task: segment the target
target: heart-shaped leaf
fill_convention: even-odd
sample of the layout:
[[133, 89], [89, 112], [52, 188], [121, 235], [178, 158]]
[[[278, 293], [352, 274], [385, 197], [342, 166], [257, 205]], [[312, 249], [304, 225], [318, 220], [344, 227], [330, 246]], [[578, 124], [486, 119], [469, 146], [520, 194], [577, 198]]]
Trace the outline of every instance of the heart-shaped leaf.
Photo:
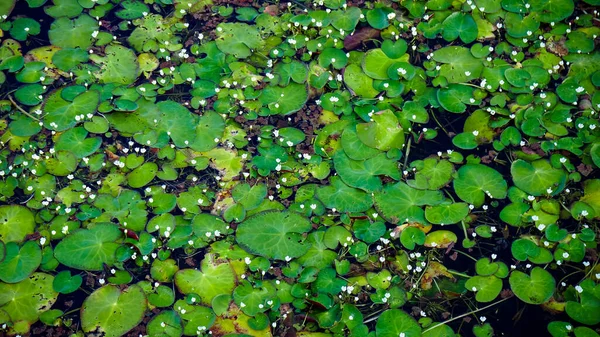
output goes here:
[[115, 261], [115, 253], [121, 244], [116, 242], [123, 235], [117, 226], [110, 224], [98, 224], [90, 229], [81, 229], [66, 237], [61, 241], [57, 245], [54, 252], [56, 259], [63, 264], [69, 267], [83, 270], [96, 271], [102, 270], [104, 265], [112, 266]]
[[544, 303], [550, 299], [554, 293], [556, 283], [552, 275], [547, 271], [539, 267], [534, 267], [531, 271], [531, 276], [517, 270], [512, 272], [509, 278], [509, 282], [512, 290], [518, 298], [527, 303], [532, 304], [540, 304]]
[[34, 241], [27, 241], [23, 246], [19, 248], [19, 245], [14, 242], [8, 242], [5, 247], [6, 251], [4, 259], [0, 264], [0, 278], [3, 282], [12, 283], [20, 282], [30, 276], [39, 266], [42, 260], [42, 252], [40, 246]]
[[122, 291], [117, 286], [109, 285], [98, 289], [86, 298], [81, 308], [81, 324], [84, 332], [98, 331], [102, 333], [107, 337], [116, 337], [121, 336], [139, 324], [143, 317], [146, 310], [146, 298], [142, 288], [136, 285], [131, 286]]
[[264, 212], [250, 218], [240, 224], [236, 231], [236, 239], [240, 246], [251, 253], [275, 259], [281, 260], [298, 257], [304, 254], [310, 246], [302, 239], [302, 234], [310, 230], [312, 226], [308, 220], [299, 214], [293, 212], [286, 211], [282, 212]]

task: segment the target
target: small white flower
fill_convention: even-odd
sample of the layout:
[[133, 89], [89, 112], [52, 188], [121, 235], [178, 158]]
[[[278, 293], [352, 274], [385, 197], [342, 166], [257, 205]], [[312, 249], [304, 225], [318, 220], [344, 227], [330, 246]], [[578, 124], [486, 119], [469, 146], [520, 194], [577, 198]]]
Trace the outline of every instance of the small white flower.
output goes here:
[[575, 288], [578, 293], [582, 293], [583, 292], [583, 288], [579, 285], [575, 286]]

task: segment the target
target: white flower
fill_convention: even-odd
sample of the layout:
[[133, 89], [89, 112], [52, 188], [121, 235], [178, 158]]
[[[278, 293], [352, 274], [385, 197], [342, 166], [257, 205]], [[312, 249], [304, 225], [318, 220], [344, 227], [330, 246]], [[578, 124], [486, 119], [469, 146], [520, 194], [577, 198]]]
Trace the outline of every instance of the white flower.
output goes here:
[[586, 88], [579, 86], [581, 87], [578, 87], [574, 90], [578, 93], [581, 93], [586, 90], [584, 89]]
[[583, 292], [583, 288], [581, 286], [577, 285], [576, 287], [575, 285], [575, 288], [578, 293], [582, 293]]

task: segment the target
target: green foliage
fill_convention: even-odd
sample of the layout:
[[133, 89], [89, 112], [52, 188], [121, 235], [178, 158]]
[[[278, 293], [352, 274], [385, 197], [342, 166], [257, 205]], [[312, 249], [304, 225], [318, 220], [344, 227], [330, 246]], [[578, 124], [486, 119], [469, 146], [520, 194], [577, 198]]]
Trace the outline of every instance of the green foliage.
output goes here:
[[[245, 336], [452, 336], [472, 331], [475, 336], [510, 335], [508, 313], [489, 323], [484, 317], [513, 295], [518, 307], [537, 305], [562, 315], [546, 326], [551, 336], [597, 336], [592, 327], [600, 323], [599, 269], [597, 256], [600, 210], [600, 124], [600, 52], [596, 49], [598, 0], [464, 1], [368, 1], [357, 7], [344, 0], [246, 4], [207, 0], [29, 0], [17, 3], [10, 0], [0, 2], [0, 335], [49, 334], [49, 325], [66, 334], [118, 336], [145, 331], [150, 336], [240, 335]], [[72, 298], [82, 309], [67, 308]]]

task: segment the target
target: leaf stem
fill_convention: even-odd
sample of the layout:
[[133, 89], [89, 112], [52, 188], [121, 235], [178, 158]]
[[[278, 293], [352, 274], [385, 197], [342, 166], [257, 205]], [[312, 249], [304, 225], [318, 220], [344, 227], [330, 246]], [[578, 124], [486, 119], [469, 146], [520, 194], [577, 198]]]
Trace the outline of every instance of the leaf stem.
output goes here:
[[482, 308], [476, 309], [455, 317], [451, 319], [441, 322], [430, 327], [422, 331], [422, 333], [424, 333], [434, 329], [440, 326], [456, 320], [462, 318], [480, 311], [482, 311], [501, 303], [513, 297], [511, 296], [510, 296]]
[[413, 138], [409, 137], [407, 145], [406, 154], [405, 152], [405, 157], [403, 165], [403, 169], [406, 169], [407, 164], [409, 155], [410, 155], [410, 149], [412, 141], [412, 139]]
[[441, 123], [440, 123], [435, 114], [432, 110], [431, 113], [431, 114], [436, 123], [444, 132], [449, 138], [450, 136], [448, 132]]
[[456, 249], [453, 251], [455, 251], [471, 259], [476, 262], [477, 262], [477, 259], [476, 259], [470, 255], [466, 253]]
[[39, 122], [39, 119], [35, 117], [25, 110], [18, 105], [10, 95], [8, 95], [8, 97], [12, 104], [21, 112], [27, 116]]

